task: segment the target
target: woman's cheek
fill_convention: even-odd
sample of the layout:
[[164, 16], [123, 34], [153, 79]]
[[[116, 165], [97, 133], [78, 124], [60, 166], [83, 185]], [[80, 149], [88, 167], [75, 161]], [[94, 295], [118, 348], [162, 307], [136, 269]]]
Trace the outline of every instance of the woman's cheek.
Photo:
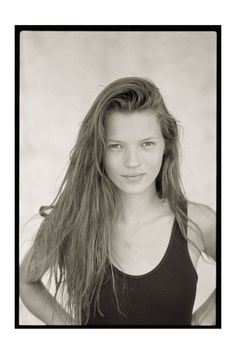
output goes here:
[[105, 169], [109, 175], [109, 173], [113, 173], [118, 170], [120, 170], [119, 169], [121, 162], [121, 158], [117, 153], [108, 151], [110, 152], [105, 153], [104, 160]]
[[145, 158], [145, 162], [146, 166], [152, 169], [158, 169], [160, 166], [161, 165], [163, 156], [162, 151], [162, 149], [160, 153], [160, 150], [154, 150], [148, 154], [146, 154]]

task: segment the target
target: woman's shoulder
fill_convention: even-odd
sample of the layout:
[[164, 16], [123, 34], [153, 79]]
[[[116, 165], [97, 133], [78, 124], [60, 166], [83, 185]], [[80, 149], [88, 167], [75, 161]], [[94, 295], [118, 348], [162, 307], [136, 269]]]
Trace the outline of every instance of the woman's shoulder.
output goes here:
[[210, 207], [204, 204], [197, 203], [193, 202], [188, 202], [188, 215], [191, 221], [193, 221], [200, 228], [203, 238], [205, 245], [206, 251], [209, 256], [213, 258], [215, 258], [215, 241], [216, 219], [216, 214], [214, 210]]
[[212, 208], [207, 205], [194, 202], [190, 201], [188, 201], [188, 213], [190, 218], [196, 219], [196, 223], [197, 221], [199, 222], [205, 226], [206, 226], [214, 222], [215, 218], [215, 212]]

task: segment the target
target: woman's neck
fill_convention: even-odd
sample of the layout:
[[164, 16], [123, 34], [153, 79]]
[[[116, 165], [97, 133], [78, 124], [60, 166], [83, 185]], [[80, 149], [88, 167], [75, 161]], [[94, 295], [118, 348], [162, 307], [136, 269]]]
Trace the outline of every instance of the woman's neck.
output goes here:
[[120, 222], [124, 223], [128, 225], [137, 225], [137, 222], [141, 223], [149, 218], [156, 213], [157, 208], [162, 204], [162, 200], [158, 198], [155, 187], [155, 185], [144, 192], [139, 194], [131, 194], [121, 193], [122, 211], [120, 215]]

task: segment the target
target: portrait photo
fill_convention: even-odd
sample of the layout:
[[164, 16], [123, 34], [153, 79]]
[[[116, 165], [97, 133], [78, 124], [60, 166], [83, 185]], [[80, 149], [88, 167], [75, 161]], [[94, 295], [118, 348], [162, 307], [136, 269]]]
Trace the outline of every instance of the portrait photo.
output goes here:
[[220, 302], [220, 115], [220, 26], [15, 26], [16, 55], [16, 136], [19, 141], [19, 223], [16, 235], [16, 282], [20, 292], [16, 294], [16, 327], [22, 327], [155, 328], [221, 328]]

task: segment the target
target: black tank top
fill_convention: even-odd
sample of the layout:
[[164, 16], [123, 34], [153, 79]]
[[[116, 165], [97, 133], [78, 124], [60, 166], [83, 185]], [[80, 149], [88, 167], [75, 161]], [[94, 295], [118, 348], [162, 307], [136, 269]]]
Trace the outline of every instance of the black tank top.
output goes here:
[[151, 271], [143, 275], [129, 275], [122, 272], [113, 266], [120, 311], [118, 311], [116, 300], [112, 287], [111, 275], [106, 281], [101, 291], [100, 306], [103, 316], [97, 313], [91, 316], [87, 325], [100, 326], [130, 326], [134, 325], [149, 326], [173, 326], [191, 325], [192, 312], [196, 294], [196, 289], [198, 276], [190, 258], [186, 240], [183, 237], [177, 222], [175, 218], [169, 243], [166, 251], [160, 263]]

